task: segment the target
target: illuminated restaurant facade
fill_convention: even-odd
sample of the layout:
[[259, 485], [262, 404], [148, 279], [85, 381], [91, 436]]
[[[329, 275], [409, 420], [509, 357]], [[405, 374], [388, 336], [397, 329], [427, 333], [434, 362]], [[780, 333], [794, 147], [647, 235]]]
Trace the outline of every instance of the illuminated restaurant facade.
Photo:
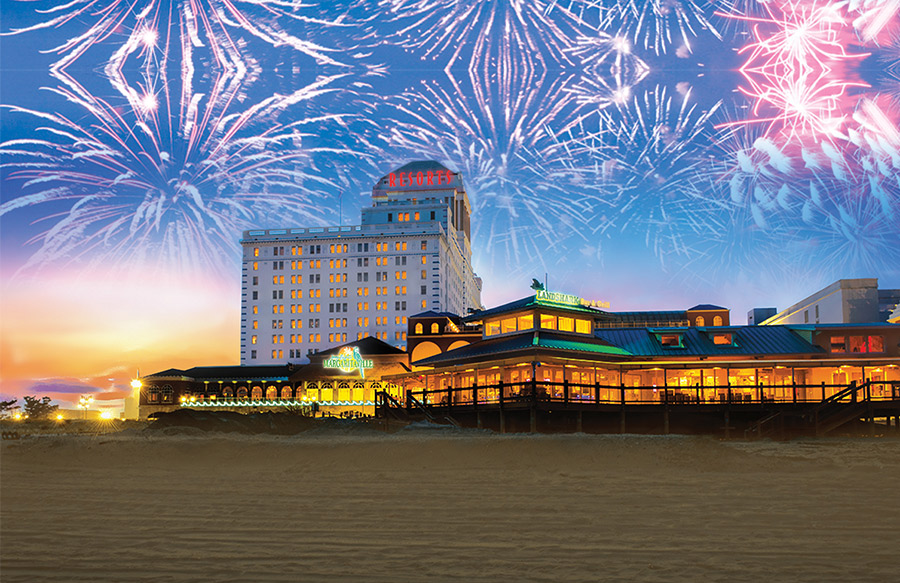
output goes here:
[[[702, 403], [817, 402], [855, 384], [871, 382], [871, 395], [876, 398], [892, 398], [900, 384], [900, 326], [888, 324], [733, 326], [728, 323], [728, 309], [706, 305], [679, 312], [606, 312], [587, 305], [577, 297], [540, 290], [533, 296], [492, 309], [481, 311], [462, 319], [463, 326], [481, 328], [481, 338], [452, 350], [437, 352], [423, 358], [412, 357], [413, 374], [394, 379], [407, 391], [429, 402], [496, 402], [504, 390], [506, 398], [514, 398], [537, 388], [546, 398], [605, 403]], [[415, 353], [418, 336], [412, 328], [408, 337]], [[476, 396], [471, 387], [480, 388]]]
[[308, 364], [253, 365], [196, 367], [189, 369], [168, 369], [141, 378], [141, 392], [139, 404], [139, 417], [145, 419], [154, 413], [171, 411], [180, 408], [233, 411], [243, 413], [270, 411], [291, 411], [308, 415], [373, 415], [376, 393], [383, 392], [397, 399], [402, 397], [400, 387], [393, 382], [382, 380], [385, 375], [397, 375], [409, 371], [407, 353], [373, 337], [367, 338], [312, 355]]

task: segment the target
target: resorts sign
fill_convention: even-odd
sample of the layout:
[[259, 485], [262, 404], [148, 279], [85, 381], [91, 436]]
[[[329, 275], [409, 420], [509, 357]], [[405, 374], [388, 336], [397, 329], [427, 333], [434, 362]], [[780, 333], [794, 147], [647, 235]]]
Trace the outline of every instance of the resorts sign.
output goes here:
[[339, 353], [324, 360], [323, 365], [324, 368], [340, 370], [345, 373], [349, 373], [358, 370], [360, 374], [361, 378], [365, 378], [364, 370], [368, 369], [372, 369], [374, 366], [373, 360], [362, 358], [358, 347], [343, 347]]

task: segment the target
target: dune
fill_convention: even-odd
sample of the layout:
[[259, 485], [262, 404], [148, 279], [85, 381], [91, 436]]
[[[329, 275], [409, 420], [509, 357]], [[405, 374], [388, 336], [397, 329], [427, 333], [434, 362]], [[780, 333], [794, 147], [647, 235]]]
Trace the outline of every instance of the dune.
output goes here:
[[412, 429], [391, 434], [325, 430], [290, 436], [133, 431], [103, 436], [49, 435], [2, 442], [0, 461], [0, 573], [3, 583], [57, 581], [649, 581], [895, 581], [900, 540], [900, 439], [869, 439], [727, 442], [705, 437], [616, 435], [497, 435], [484, 432]]

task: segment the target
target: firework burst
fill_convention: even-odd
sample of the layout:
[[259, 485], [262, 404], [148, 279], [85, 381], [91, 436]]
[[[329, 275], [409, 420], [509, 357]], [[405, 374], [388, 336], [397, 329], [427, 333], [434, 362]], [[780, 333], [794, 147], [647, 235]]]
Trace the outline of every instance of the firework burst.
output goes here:
[[[75, 117], [23, 107], [7, 107], [11, 114], [25, 114], [44, 123], [35, 137], [4, 142], [2, 149], [11, 178], [21, 181], [23, 194], [1, 204], [0, 215], [39, 203], [70, 201], [69, 211], [38, 237], [40, 249], [30, 260], [29, 267], [62, 260], [105, 262], [149, 258], [190, 271], [200, 263], [226, 269], [234, 252], [234, 234], [262, 222], [276, 208], [283, 220], [313, 220], [316, 206], [315, 193], [335, 186], [319, 172], [307, 172], [318, 152], [352, 152], [351, 115], [313, 113], [316, 100], [331, 92], [350, 71], [321, 46], [289, 34], [279, 23], [304, 21], [322, 25], [322, 20], [307, 19], [275, 2], [148, 2], [139, 8], [128, 2], [112, 2], [99, 9], [94, 2], [78, 1], [48, 10], [48, 20], [10, 33], [19, 35], [87, 20], [90, 24], [52, 51], [59, 57], [50, 70], [58, 85], [51, 90], [76, 107]], [[81, 79], [80, 60], [99, 64], [113, 92], [108, 98], [97, 95], [95, 78]], [[262, 72], [271, 66], [277, 75], [290, 77], [294, 87], [286, 93], [259, 91]], [[301, 69], [313, 64], [334, 72], [303, 80]], [[287, 112], [296, 113], [290, 123], [281, 122]], [[326, 130], [335, 140], [321, 139]]]

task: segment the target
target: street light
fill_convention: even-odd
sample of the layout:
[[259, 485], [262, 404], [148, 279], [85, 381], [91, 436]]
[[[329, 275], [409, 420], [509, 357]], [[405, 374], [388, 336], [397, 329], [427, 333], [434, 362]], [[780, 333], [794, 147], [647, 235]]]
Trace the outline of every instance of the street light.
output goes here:
[[79, 408], [83, 410], [83, 419], [86, 419], [86, 412], [94, 401], [94, 397], [91, 395], [82, 395], [79, 399], [78, 409]]

